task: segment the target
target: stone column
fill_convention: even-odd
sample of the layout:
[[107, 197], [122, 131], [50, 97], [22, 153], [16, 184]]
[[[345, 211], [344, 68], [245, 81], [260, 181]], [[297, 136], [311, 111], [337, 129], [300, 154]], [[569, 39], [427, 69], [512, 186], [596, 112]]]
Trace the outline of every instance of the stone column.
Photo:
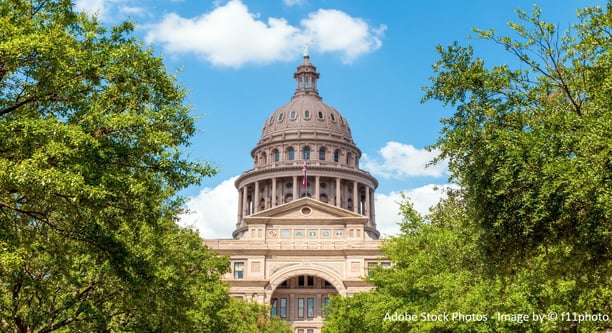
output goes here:
[[314, 197], [316, 200], [320, 200], [320, 176], [316, 175], [318, 176], [315, 176], [315, 192]]
[[297, 314], [295, 309], [296, 299], [295, 294], [291, 293], [293, 294], [289, 294], [288, 300], [287, 303], [287, 318], [289, 321], [293, 321], [297, 319]]
[[238, 192], [239, 196], [238, 201], [237, 224], [238, 224], [242, 221], [243, 207], [243, 197], [244, 195], [242, 189], [239, 189]]
[[358, 213], [359, 203], [359, 199], [357, 198], [358, 192], [358, 184], [355, 180], [353, 183], [353, 199], [352, 197], [353, 203], [353, 212]]
[[243, 216], [245, 216], [249, 215], [248, 200], [248, 196], [247, 187], [246, 185], [242, 187], [242, 193], [243, 191], [242, 197], [243, 201], [242, 202], [242, 206]]
[[[323, 313], [323, 300], [322, 293], [321, 295], [320, 293], [316, 295], [315, 302], [315, 318], [319, 318], [322, 319], [324, 318]], [[316, 311], [316, 309], [319, 309], [319, 311]]]
[[272, 199], [271, 197], [272, 203], [272, 207], [275, 207], [277, 204], [276, 196], [277, 198], [276, 191], [276, 184], [277, 180], [276, 177], [273, 177], [272, 180]]
[[259, 181], [255, 181], [254, 193], [253, 211], [254, 213], [258, 211], [259, 207]]
[[335, 202], [336, 207], [340, 207], [341, 209], [341, 182], [340, 178], [336, 178], [336, 204]]
[[372, 227], [376, 226], [375, 219], [375, 199], [374, 195], [375, 193], [374, 189], [372, 189], [371, 202], [370, 216], [370, 220], [369, 222]]
[[363, 215], [369, 215], [370, 211], [370, 190], [369, 186], [366, 186], [365, 197], [365, 211]]
[[298, 198], [298, 191], [297, 176], [293, 176], [293, 186], [292, 184], [293, 192], [293, 199], [291, 200], [297, 200]]

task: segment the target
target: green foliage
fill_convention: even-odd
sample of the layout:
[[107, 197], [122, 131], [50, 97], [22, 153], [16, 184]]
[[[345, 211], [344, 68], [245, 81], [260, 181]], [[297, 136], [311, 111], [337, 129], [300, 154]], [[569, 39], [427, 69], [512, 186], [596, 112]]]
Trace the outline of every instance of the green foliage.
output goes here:
[[[418, 216], [408, 201], [401, 204], [401, 234], [388, 240], [382, 251], [395, 263], [390, 269], [377, 271], [368, 280], [376, 287], [372, 292], [334, 302], [326, 327], [326, 332], [562, 332], [592, 332], [612, 326], [608, 319], [573, 321], [572, 314], [612, 315], [612, 159], [612, 81], [612, 36], [609, 31], [611, 2], [606, 11], [598, 7], [579, 10], [580, 23], [574, 26], [572, 33], [558, 34], [554, 25], [539, 21], [540, 10], [535, 6], [531, 16], [519, 10], [519, 17], [525, 24], [510, 23], [520, 40], [496, 35], [494, 31], [477, 31], [480, 38], [500, 44], [523, 64], [523, 70], [512, 70], [506, 65], [488, 67], [482, 59], [474, 58], [473, 49], [457, 44], [438, 48], [441, 58], [434, 66], [435, 75], [423, 101], [434, 99], [455, 109], [453, 116], [443, 120], [442, 136], [433, 147], [441, 151], [440, 159], [448, 160], [451, 177], [460, 187], [439, 204], [426, 219]], [[394, 314], [416, 315], [416, 319], [385, 320]], [[448, 314], [449, 320], [427, 320], [426, 315]], [[463, 320], [459, 315], [482, 315], [478, 321]], [[503, 315], [529, 315], [529, 320], [514, 320]], [[554, 312], [558, 317], [533, 320], [533, 314], [544, 316]], [[346, 326], [349, 320], [356, 320], [356, 326]]]
[[122, 332], [229, 332], [231, 323], [220, 313], [233, 306], [228, 294], [228, 286], [220, 281], [220, 276], [228, 271], [228, 260], [209, 251], [195, 232], [179, 228], [175, 223], [182, 206], [178, 191], [216, 172], [209, 164], [192, 162], [182, 156], [181, 147], [187, 146], [195, 130], [194, 121], [183, 102], [185, 92], [167, 72], [162, 60], [130, 35], [134, 27], [129, 22], [107, 29], [93, 19], [74, 13], [70, 0], [0, 1], [0, 332]]
[[601, 92], [612, 71], [609, 51], [612, 45], [611, 36], [592, 27], [593, 23], [609, 15], [600, 9], [590, 9], [582, 13], [582, 23], [575, 26], [581, 39], [567, 33], [559, 39], [554, 26], [539, 21], [539, 11], [536, 7], [531, 18], [521, 11], [519, 16], [533, 26], [531, 31], [522, 25], [510, 24], [525, 41], [515, 41], [505, 37], [496, 37], [494, 33], [479, 31], [481, 37], [501, 44], [523, 62], [528, 69], [512, 71], [505, 65], [486, 69], [482, 60], [473, 58], [471, 48], [454, 45], [445, 50], [440, 48], [442, 59], [433, 66], [438, 77], [432, 78], [433, 85], [426, 90], [426, 99], [437, 99], [457, 109], [453, 116], [443, 120], [443, 135], [434, 147], [442, 152], [440, 159], [447, 158], [452, 176], [462, 187], [470, 215], [481, 228], [486, 257], [497, 263], [496, 270], [523, 260], [532, 251], [562, 243], [571, 248], [567, 256], [585, 258], [578, 269], [587, 270], [610, 263], [612, 207], [611, 202], [612, 170], [610, 137], [612, 133], [611, 95]]
[[271, 316], [270, 311], [270, 307], [253, 302], [247, 302], [232, 298], [229, 307], [222, 311], [221, 315], [227, 324], [224, 332], [241, 333], [292, 333], [293, 331], [289, 324], [276, 316]]

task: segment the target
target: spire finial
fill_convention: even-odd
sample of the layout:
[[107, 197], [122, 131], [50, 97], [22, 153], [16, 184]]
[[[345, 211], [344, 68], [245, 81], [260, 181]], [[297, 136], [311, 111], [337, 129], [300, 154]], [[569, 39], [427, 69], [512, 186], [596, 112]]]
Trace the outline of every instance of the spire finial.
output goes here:
[[317, 86], [317, 80], [319, 77], [319, 73], [317, 73], [316, 68], [310, 61], [309, 53], [309, 48], [312, 44], [312, 41], [304, 45], [303, 54], [304, 58], [301, 64], [297, 67], [297, 71], [293, 75], [296, 80], [296, 89], [295, 93], [293, 97], [307, 95], [313, 96], [320, 99], [318, 95]]
[[303, 51], [303, 55], [304, 57], [308, 57], [309, 55], [309, 48], [313, 43], [315, 41], [311, 40], [309, 42], [304, 45]]

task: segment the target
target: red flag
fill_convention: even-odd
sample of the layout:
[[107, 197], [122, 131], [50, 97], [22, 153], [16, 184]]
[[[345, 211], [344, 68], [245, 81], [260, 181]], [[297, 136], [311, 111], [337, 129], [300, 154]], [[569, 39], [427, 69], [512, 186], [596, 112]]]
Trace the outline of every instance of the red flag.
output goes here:
[[302, 187], [305, 188], [307, 184], [307, 167], [306, 160], [304, 160], [302, 171], [303, 173], [303, 178]]

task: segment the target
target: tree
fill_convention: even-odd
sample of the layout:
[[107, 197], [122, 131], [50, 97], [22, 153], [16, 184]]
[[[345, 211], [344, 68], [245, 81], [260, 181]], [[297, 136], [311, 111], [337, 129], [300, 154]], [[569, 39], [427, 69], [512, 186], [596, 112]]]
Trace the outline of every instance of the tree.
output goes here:
[[221, 315], [224, 319], [224, 322], [228, 323], [224, 328], [224, 332], [241, 333], [292, 333], [294, 329], [285, 321], [276, 316], [272, 316], [270, 312], [270, 306], [265, 306], [255, 302], [241, 300], [232, 298], [229, 307], [222, 311]]
[[[332, 314], [327, 323], [327, 332], [347, 332], [340, 323], [350, 317], [377, 318], [378, 324], [369, 321], [353, 332], [458, 331], [575, 331], [590, 332], [611, 326], [612, 300], [612, 143], [612, 35], [609, 29], [611, 1], [606, 10], [596, 7], [577, 11], [580, 22], [561, 35], [555, 26], [541, 21], [539, 8], [535, 7], [530, 15], [518, 10], [522, 24], [509, 23], [519, 36], [519, 40], [476, 29], [478, 37], [498, 44], [517, 57], [523, 68], [515, 71], [507, 65], [487, 66], [484, 60], [474, 57], [474, 49], [456, 44], [437, 48], [441, 59], [435, 63], [431, 86], [425, 88], [424, 101], [435, 99], [456, 110], [451, 117], [443, 119], [442, 135], [433, 147], [442, 152], [437, 160], [448, 159], [451, 178], [460, 188], [434, 209], [425, 220], [412, 211], [407, 203], [402, 204], [402, 233], [388, 241], [382, 251], [395, 263], [391, 269], [377, 271], [369, 280], [376, 288], [370, 294], [368, 303], [346, 299], [351, 312], [345, 315], [332, 304]], [[394, 312], [421, 315], [445, 313], [479, 314], [488, 318], [480, 321], [382, 320]], [[544, 315], [542, 320], [520, 320], [502, 315]], [[576, 314], [588, 316], [589, 320], [576, 320]]]
[[486, 69], [483, 59], [473, 59], [473, 49], [455, 44], [445, 49], [439, 48], [442, 59], [433, 66], [438, 76], [432, 79], [432, 86], [427, 89], [425, 100], [436, 99], [457, 109], [453, 116], [443, 120], [443, 135], [434, 147], [442, 150], [439, 159], [448, 159], [453, 180], [462, 186], [472, 216], [484, 231], [482, 242], [486, 243], [487, 256], [498, 263], [497, 269], [514, 260], [521, 261], [526, 254], [542, 246], [565, 244], [572, 249], [568, 255], [585, 258], [577, 269], [588, 270], [610, 264], [611, 191], [612, 171], [610, 136], [610, 102], [609, 75], [612, 70], [610, 59], [611, 39], [605, 25], [607, 15], [599, 7], [579, 11], [582, 23], [575, 26], [576, 34], [557, 35], [555, 26], [539, 20], [540, 11], [536, 6], [531, 17], [519, 10], [520, 18], [533, 26], [532, 31], [519, 24], [510, 24], [524, 40], [517, 41], [507, 37], [497, 37], [493, 31], [478, 31], [480, 37], [500, 44], [526, 65], [527, 69], [511, 70], [505, 65]]
[[189, 161], [181, 151], [195, 131], [193, 119], [183, 102], [186, 92], [167, 71], [161, 59], [131, 36], [133, 25], [129, 22], [107, 29], [92, 18], [74, 12], [70, 0], [16, 0], [0, 2], [0, 332], [19, 332], [129, 331], [136, 332], [227, 332], [228, 322], [219, 313], [232, 305], [227, 285], [219, 279], [229, 268], [228, 260], [209, 251], [195, 232], [179, 228], [175, 223], [182, 206], [178, 191], [216, 173], [209, 164]]

